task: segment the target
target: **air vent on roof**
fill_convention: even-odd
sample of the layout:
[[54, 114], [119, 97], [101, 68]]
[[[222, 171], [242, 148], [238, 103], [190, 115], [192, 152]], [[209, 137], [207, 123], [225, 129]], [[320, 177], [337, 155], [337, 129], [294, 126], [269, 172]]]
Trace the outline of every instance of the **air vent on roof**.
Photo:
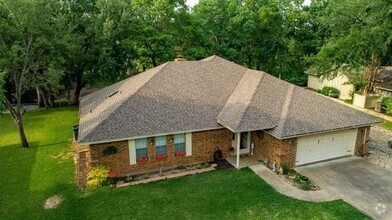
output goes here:
[[118, 93], [117, 89], [116, 91], [112, 92], [107, 96], [110, 97], [111, 97], [117, 94]]

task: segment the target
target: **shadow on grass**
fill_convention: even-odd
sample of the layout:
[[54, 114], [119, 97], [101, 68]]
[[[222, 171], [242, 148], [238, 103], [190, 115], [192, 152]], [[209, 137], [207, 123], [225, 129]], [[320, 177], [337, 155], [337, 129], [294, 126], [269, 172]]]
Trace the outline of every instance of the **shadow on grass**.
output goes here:
[[[30, 186], [30, 179], [33, 169], [33, 165], [36, 163], [37, 147], [23, 148], [16, 144], [4, 146], [0, 146], [0, 153], [1, 157], [0, 162], [1, 184], [0, 191], [0, 219], [14, 219], [23, 216], [24, 212], [28, 211], [31, 206], [30, 199], [32, 195], [29, 188]], [[31, 142], [30, 145], [38, 145], [38, 142]], [[7, 218], [2, 217], [3, 215]]]

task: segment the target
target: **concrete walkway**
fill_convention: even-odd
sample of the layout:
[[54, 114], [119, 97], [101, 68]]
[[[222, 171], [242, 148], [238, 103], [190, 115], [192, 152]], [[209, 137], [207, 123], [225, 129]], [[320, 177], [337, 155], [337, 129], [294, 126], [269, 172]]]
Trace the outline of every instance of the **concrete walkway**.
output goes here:
[[270, 185], [274, 188], [279, 192], [290, 197], [302, 200], [309, 201], [319, 202], [324, 201], [329, 201], [339, 199], [339, 198], [333, 195], [322, 189], [317, 191], [304, 191], [297, 188], [284, 180], [274, 173], [269, 169], [260, 163], [259, 165], [255, 165], [248, 167], [252, 170]]

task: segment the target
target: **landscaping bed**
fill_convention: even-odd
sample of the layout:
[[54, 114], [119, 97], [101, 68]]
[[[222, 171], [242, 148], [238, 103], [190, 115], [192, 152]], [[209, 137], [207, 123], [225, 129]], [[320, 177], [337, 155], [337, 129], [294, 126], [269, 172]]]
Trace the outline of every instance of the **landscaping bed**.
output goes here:
[[283, 179], [297, 188], [301, 190], [308, 191], [315, 191], [320, 190], [320, 187], [308, 178], [308, 177], [301, 174], [297, 172], [293, 169], [289, 169], [284, 163], [279, 171], [274, 171], [272, 167], [268, 166], [267, 167], [277, 174], [279, 177]]
[[217, 164], [203, 163], [205, 164], [200, 164], [184, 166], [181, 166], [175, 169], [168, 170], [151, 173], [148, 172], [144, 174], [141, 174], [133, 176], [128, 175], [127, 177], [119, 178], [116, 181], [116, 187], [122, 187], [132, 185], [136, 185], [138, 184], [152, 182], [160, 180], [167, 179], [176, 178], [188, 175], [193, 175], [201, 173], [208, 172], [214, 170], [217, 166]]
[[320, 190], [320, 187], [317, 185], [312, 181], [308, 179], [308, 177], [296, 172], [294, 169], [289, 169], [288, 168], [287, 173], [279, 175], [282, 178], [286, 181], [293, 185], [297, 188], [306, 191], [315, 191]]

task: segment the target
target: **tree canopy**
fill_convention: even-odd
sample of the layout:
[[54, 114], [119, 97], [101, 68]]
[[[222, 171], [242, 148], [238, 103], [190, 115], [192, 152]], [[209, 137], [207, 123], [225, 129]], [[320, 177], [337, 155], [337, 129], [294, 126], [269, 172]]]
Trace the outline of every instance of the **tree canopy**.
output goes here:
[[68, 94], [66, 98], [73, 104], [78, 104], [82, 89], [87, 86], [107, 85], [174, 59], [176, 55], [181, 55], [190, 60], [198, 60], [215, 54], [252, 69], [263, 70], [282, 79], [304, 87], [307, 81], [307, 72], [321, 76], [331, 77], [342, 71], [346, 73], [352, 82], [363, 87], [368, 82], [374, 80], [374, 75], [379, 65], [392, 65], [392, 5], [389, 0], [345, 0], [312, 0], [311, 5], [304, 5], [302, 0], [202, 0], [193, 8], [188, 7], [185, 0], [34, 0], [3, 0], [0, 4], [0, 106], [6, 106], [11, 112], [16, 123], [23, 133], [21, 97], [26, 90], [36, 90], [38, 103], [46, 107], [54, 107], [60, 94]]

